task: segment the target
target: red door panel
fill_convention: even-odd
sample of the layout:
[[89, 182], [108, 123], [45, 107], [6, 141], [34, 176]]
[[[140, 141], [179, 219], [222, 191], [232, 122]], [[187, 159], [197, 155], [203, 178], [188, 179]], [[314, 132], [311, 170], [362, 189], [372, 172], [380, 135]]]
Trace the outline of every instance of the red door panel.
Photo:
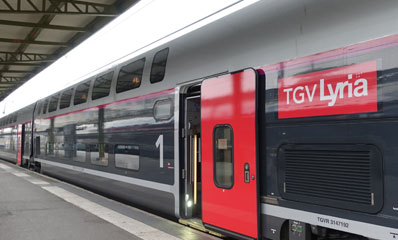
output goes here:
[[[202, 85], [202, 94], [201, 98], [202, 104], [201, 114], [202, 128], [202, 202], [203, 206], [202, 219], [204, 223], [253, 238], [258, 238], [258, 215], [256, 173], [256, 146], [255, 123], [255, 97], [256, 75], [255, 70], [244, 70], [246, 71], [205, 80]], [[229, 147], [230, 143], [227, 137], [220, 139], [216, 136], [219, 131], [214, 128], [224, 127], [232, 129], [233, 135], [231, 142], [233, 155], [232, 161], [233, 169], [233, 182], [232, 187], [220, 185], [217, 181], [215, 169], [215, 162], [213, 158], [219, 159], [216, 152]], [[245, 164], [249, 169], [245, 180]], [[220, 165], [216, 165], [218, 169]]]
[[22, 125], [20, 124], [18, 124], [17, 129], [17, 165], [21, 165], [22, 161]]

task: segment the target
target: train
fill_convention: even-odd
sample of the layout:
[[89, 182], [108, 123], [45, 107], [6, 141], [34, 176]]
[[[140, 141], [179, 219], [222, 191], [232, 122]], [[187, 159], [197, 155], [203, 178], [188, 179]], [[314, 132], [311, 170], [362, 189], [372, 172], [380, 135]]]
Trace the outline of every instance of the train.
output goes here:
[[398, 2], [394, 0], [373, 1], [368, 0], [335, 1], [321, 0], [262, 0], [178, 37], [151, 45], [118, 63], [106, 66], [98, 72], [75, 84], [25, 107], [0, 119], [0, 157], [17, 164], [97, 191], [179, 219], [202, 222], [206, 229], [237, 239], [305, 240], [322, 239], [373, 239], [392, 240], [398, 238], [398, 195], [396, 189], [398, 182], [398, 129]]

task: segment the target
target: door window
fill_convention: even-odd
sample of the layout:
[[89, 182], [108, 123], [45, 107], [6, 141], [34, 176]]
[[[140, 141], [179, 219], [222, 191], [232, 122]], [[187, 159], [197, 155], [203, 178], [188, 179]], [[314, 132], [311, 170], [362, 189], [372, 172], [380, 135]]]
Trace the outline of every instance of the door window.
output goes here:
[[216, 186], [220, 188], [229, 189], [233, 187], [234, 181], [233, 155], [233, 128], [229, 125], [218, 125], [214, 128], [213, 135], [213, 148], [214, 158], [213, 156], [214, 164], [214, 181]]

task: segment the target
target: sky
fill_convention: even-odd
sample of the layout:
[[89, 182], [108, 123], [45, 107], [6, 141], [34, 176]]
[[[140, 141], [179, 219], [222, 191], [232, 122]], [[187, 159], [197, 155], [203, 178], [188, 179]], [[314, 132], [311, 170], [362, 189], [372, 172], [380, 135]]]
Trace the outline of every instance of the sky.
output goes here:
[[125, 59], [141, 53], [196, 29], [245, 7], [258, 0], [174, 0], [142, 0], [96, 33], [31, 79], [11, 94], [0, 103], [0, 117], [13, 112], [27, 105], [80, 81]]

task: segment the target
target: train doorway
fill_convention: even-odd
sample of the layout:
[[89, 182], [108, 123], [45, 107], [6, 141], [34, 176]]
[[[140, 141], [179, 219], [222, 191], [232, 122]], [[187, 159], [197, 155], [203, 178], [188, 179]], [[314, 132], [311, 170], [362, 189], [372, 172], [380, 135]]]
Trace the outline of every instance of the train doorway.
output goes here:
[[188, 88], [186, 93], [184, 96], [184, 102], [183, 106], [184, 110], [184, 125], [183, 129], [184, 147], [184, 163], [185, 167], [183, 171], [184, 185], [184, 204], [183, 214], [185, 219], [192, 219], [190, 220], [200, 222], [202, 215], [201, 165], [201, 125], [200, 116], [201, 110], [200, 91], [201, 85], [193, 85]]

